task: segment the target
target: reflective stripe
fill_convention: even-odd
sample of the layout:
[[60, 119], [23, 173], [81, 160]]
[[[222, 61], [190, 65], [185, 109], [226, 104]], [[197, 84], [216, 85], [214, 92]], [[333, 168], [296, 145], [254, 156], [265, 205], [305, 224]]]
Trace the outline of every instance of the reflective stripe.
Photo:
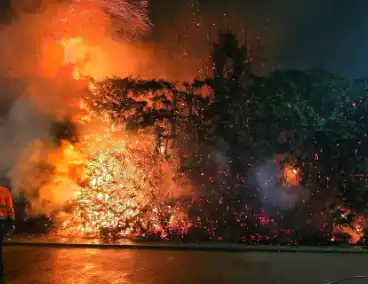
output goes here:
[[0, 220], [8, 220], [8, 216], [0, 216]]

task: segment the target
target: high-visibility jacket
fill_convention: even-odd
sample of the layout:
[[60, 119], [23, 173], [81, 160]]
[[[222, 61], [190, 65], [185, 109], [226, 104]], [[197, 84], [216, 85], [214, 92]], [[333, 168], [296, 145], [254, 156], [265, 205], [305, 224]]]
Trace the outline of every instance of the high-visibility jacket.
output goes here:
[[8, 189], [1, 186], [0, 187], [0, 220], [7, 220], [14, 221], [15, 219], [15, 213], [13, 205], [13, 201], [10, 193]]

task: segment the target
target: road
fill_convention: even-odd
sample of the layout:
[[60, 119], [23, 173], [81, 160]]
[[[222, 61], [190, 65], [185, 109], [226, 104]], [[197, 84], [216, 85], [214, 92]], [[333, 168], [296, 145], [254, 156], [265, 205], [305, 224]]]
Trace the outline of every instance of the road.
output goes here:
[[[356, 275], [368, 274], [368, 254], [338, 254], [286, 253], [248, 252], [236, 253], [168, 251], [162, 250], [126, 250], [66, 248], [12, 247], [4, 247], [4, 255], [7, 283], [12, 284], [142, 284], [264, 284], [315, 284], [324, 283], [328, 280]], [[358, 284], [368, 283], [367, 280], [361, 280], [351, 284]]]

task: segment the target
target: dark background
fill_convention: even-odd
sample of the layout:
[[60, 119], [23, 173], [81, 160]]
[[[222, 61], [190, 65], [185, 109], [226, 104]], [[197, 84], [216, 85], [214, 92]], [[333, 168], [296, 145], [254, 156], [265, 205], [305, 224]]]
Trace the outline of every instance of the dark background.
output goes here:
[[[194, 3], [205, 20], [205, 25], [209, 25], [213, 22], [225, 23], [223, 14], [227, 13], [226, 18], [232, 21], [239, 21], [242, 25], [246, 25], [252, 34], [260, 38], [264, 45], [270, 68], [274, 66], [305, 68], [312, 66], [325, 67], [354, 78], [364, 76], [368, 73], [367, 58], [368, 43], [366, 36], [368, 29], [368, 20], [366, 14], [368, 10], [368, 2], [364, 0], [263, 0], [175, 0], [151, 0], [150, 9], [151, 18], [154, 24], [152, 36], [154, 40], [162, 38], [169, 32], [190, 25], [193, 20], [191, 16], [191, 4]], [[0, 0], [0, 7], [1, 11], [0, 15], [2, 23], [8, 22], [10, 17], [9, 0]]]

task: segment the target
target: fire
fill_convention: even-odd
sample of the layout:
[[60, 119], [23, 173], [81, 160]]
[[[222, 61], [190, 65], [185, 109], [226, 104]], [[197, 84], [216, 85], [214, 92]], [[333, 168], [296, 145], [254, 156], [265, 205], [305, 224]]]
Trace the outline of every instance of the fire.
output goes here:
[[81, 77], [81, 73], [78, 67], [75, 67], [73, 71], [73, 77], [75, 80], [79, 80]]
[[[191, 224], [182, 206], [178, 203], [171, 203], [183, 193], [184, 184], [172, 181], [175, 174], [173, 165], [161, 158], [155, 160], [152, 154], [153, 150], [153, 144], [152, 137], [148, 134], [141, 134], [137, 136], [121, 133], [117, 134], [107, 133], [103, 135], [91, 135], [78, 145], [82, 156], [86, 157], [82, 169], [74, 178], [78, 185], [78, 189], [73, 200], [74, 205], [71, 215], [63, 222], [59, 232], [70, 235], [88, 235], [97, 236], [105, 233], [111, 236], [118, 237], [147, 235], [151, 234], [165, 237], [170, 232], [176, 232], [183, 234], [190, 228]], [[68, 152], [68, 147], [63, 150]]]
[[58, 146], [39, 141], [34, 143], [25, 154], [23, 163], [19, 163], [18, 167], [13, 170], [13, 174], [23, 178], [17, 181], [16, 188], [26, 194], [31, 204], [30, 216], [42, 214], [53, 217], [56, 223], [58, 234], [72, 236], [114, 237], [153, 236], [164, 238], [171, 234], [180, 236], [185, 235], [191, 226], [191, 222], [187, 214], [187, 208], [180, 202], [181, 198], [191, 195], [191, 189], [185, 178], [178, 171], [178, 160], [174, 158], [165, 158], [155, 153], [155, 137], [150, 130], [134, 134], [121, 130], [117, 130], [109, 124], [96, 120], [92, 113], [92, 120], [82, 121], [81, 130], [83, 134], [78, 142], [73, 144], [65, 140]]
[[[82, 93], [88, 90], [93, 93], [97, 87], [93, 82], [109, 77], [127, 75], [139, 64], [134, 53], [138, 48], [133, 48], [127, 43], [117, 42], [110, 38], [112, 32], [118, 31], [123, 39], [129, 39], [135, 34], [142, 34], [150, 27], [147, 15], [147, 1], [126, 0], [122, 1], [77, 0], [67, 4], [61, 3], [51, 5], [42, 16], [35, 16], [39, 21], [46, 24], [39, 27], [38, 33], [41, 47], [38, 62], [37, 76], [44, 78], [59, 91], [60, 95], [55, 101], [61, 102], [66, 110], [55, 118], [59, 121], [64, 115], [79, 131], [78, 139], [73, 140], [63, 136], [61, 142], [46, 138], [33, 142], [26, 150], [12, 173], [16, 193], [23, 193], [30, 203], [29, 216], [44, 215], [52, 217], [57, 226], [57, 233], [64, 235], [121, 237], [154, 235], [165, 239], [169, 234], [184, 235], [191, 226], [185, 205], [181, 202], [183, 197], [191, 195], [191, 189], [184, 176], [177, 171], [179, 161], [174, 150], [170, 158], [165, 157], [156, 152], [156, 137], [153, 129], [132, 133], [125, 131], [124, 121], [115, 122], [110, 120], [103, 111], [99, 113], [91, 111], [88, 102], [84, 101]], [[45, 100], [40, 98], [40, 105]]]
[[300, 186], [300, 181], [299, 170], [291, 165], [290, 164], [286, 164], [283, 168], [283, 175], [284, 175], [283, 179], [285, 183], [287, 186], [296, 187]]
[[79, 80], [83, 77], [93, 76], [93, 70], [89, 64], [88, 66], [88, 59], [92, 52], [90, 47], [85, 42], [82, 37], [74, 37], [67, 39], [63, 38], [60, 42], [61, 47], [62, 46], [64, 51], [63, 60], [64, 65], [73, 65], [72, 72], [72, 76], [74, 80]]
[[[79, 124], [83, 134], [80, 141], [74, 145], [65, 142], [61, 144], [64, 159], [58, 162], [59, 167], [69, 168], [69, 179], [73, 180], [75, 185], [72, 199], [67, 203], [72, 205], [71, 213], [66, 215], [63, 210], [57, 219], [62, 222], [57, 232], [62, 235], [93, 236], [98, 236], [102, 235], [112, 237], [143, 236], [152, 235], [164, 238], [169, 234], [185, 235], [191, 226], [191, 222], [186, 213], [186, 209], [178, 202], [180, 198], [191, 194], [190, 187], [182, 176], [175, 171], [180, 167], [174, 154], [170, 159], [164, 158], [155, 152], [156, 143], [155, 136], [152, 131], [131, 134], [124, 131], [124, 122], [118, 126], [102, 112], [98, 113], [92, 111], [87, 102], [80, 100], [79, 110], [72, 120]], [[84, 42], [80, 39], [73, 39], [65, 43], [74, 47]], [[96, 91], [96, 85], [90, 80], [88, 86], [91, 92]], [[80, 70], [76, 67], [73, 71], [74, 79], [79, 79], [76, 72]], [[69, 57], [65, 64], [75, 62], [74, 57]], [[59, 183], [63, 183], [63, 176], [58, 176]], [[78, 165], [77, 170], [70, 170], [74, 165]]]
[[[20, 59], [28, 61], [20, 74], [30, 74], [38, 78], [56, 78], [46, 87], [37, 83], [33, 92], [44, 106], [41, 111], [60, 119], [66, 115], [77, 127], [80, 133], [78, 141], [68, 141], [66, 137], [58, 144], [50, 139], [40, 139], [29, 145], [19, 163], [13, 170], [13, 187], [16, 193], [24, 193], [30, 204], [29, 215], [48, 215], [58, 224], [57, 233], [61, 235], [122, 237], [135, 236], [159, 236], [166, 239], [170, 234], [182, 236], [193, 226], [183, 199], [193, 195], [191, 187], [184, 175], [178, 172], [179, 160], [174, 150], [167, 145], [157, 145], [155, 129], [149, 129], [135, 133], [126, 131], [124, 121], [113, 122], [105, 109], [98, 114], [89, 108], [89, 103], [79, 96], [80, 86], [92, 93], [98, 94], [98, 81], [108, 77], [123, 77], [139, 73], [137, 67], [146, 68], [147, 54], [139, 53], [139, 49], [127, 41], [146, 32], [150, 25], [147, 15], [147, 0], [82, 0], [58, 1], [50, 0], [55, 5], [40, 16], [36, 15], [18, 24], [23, 27], [29, 23], [37, 23], [31, 29], [31, 39], [23, 38], [23, 34], [9, 28], [9, 35], [18, 35], [16, 42], [29, 44], [8, 44], [6, 60], [15, 54], [18, 63]], [[359, 214], [349, 225], [334, 225], [334, 231], [349, 234], [351, 243], [356, 243], [361, 239], [367, 226], [367, 219]], [[295, 188], [300, 186], [300, 170], [289, 164], [282, 169], [283, 177], [279, 176], [287, 186]], [[146, 102], [149, 108], [162, 109], [150, 94], [140, 94], [139, 100]], [[260, 225], [266, 226], [274, 221], [262, 213], [256, 220]], [[21, 58], [19, 54], [30, 46], [38, 50]], [[41, 90], [47, 90], [52, 96], [46, 98]], [[237, 222], [247, 218], [241, 211]], [[343, 218], [350, 212], [344, 209]], [[117, 33], [122, 41], [115, 41]], [[220, 198], [219, 205], [227, 202]], [[167, 126], [155, 124], [165, 130]], [[170, 157], [163, 157], [171, 150]], [[64, 109], [58, 114], [59, 107]], [[61, 74], [66, 74], [67, 81]], [[110, 35], [115, 34], [114, 41]]]
[[[22, 7], [15, 7], [20, 10], [21, 15], [12, 25], [6, 26], [2, 32], [4, 43], [0, 48], [4, 55], [1, 66], [5, 70], [14, 76], [30, 76], [34, 79], [43, 78], [51, 78], [60, 79], [60, 73], [74, 74], [74, 79], [80, 79], [91, 76], [100, 80], [109, 77], [117, 76], [122, 77], [145, 72], [143, 65], [151, 55], [144, 49], [132, 43], [132, 39], [139, 41], [140, 36], [149, 30], [150, 24], [147, 12], [148, 1], [126, 0], [122, 1], [108, 0], [75, 0], [67, 1], [43, 0], [42, 13], [24, 14]], [[77, 66], [73, 72], [64, 72], [67, 63]], [[23, 1], [13, 0], [21, 5]], [[18, 64], [20, 59], [23, 64]]]
[[28, 210], [28, 215], [31, 217], [42, 214], [47, 216], [51, 216], [56, 212], [61, 210], [64, 206], [69, 204], [78, 194], [78, 186], [74, 181], [82, 172], [83, 163], [85, 159], [77, 149], [67, 141], [62, 142], [60, 147], [49, 143], [46, 141], [37, 140], [30, 144], [20, 158], [20, 162], [12, 170], [11, 176], [17, 177], [13, 179], [13, 186], [16, 194], [24, 194], [30, 202], [31, 206]]
[[[342, 233], [346, 234], [350, 236], [349, 242], [352, 244], [355, 244], [359, 242], [364, 235], [365, 234], [365, 230], [368, 226], [368, 219], [365, 215], [358, 214], [354, 216], [352, 221], [347, 224], [334, 224], [333, 229], [334, 229], [334, 233]], [[344, 220], [348, 219], [349, 214], [354, 213], [350, 211], [352, 210], [347, 209], [342, 206], [341, 206], [337, 209], [342, 212], [340, 218]]]

